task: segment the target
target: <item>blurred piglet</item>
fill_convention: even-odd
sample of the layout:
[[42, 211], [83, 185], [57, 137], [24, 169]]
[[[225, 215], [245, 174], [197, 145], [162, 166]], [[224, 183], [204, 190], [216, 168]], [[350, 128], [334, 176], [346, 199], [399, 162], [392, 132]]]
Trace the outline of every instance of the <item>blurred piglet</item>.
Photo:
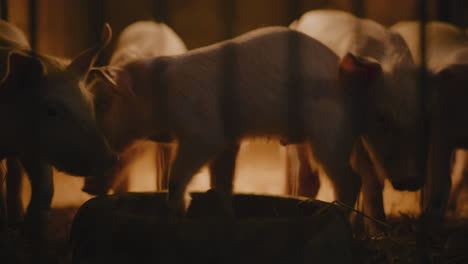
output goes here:
[[[173, 30], [166, 25], [149, 21], [140, 21], [127, 26], [122, 32], [118, 40], [116, 48], [110, 60], [110, 67], [114, 67], [119, 68], [133, 61], [162, 56], [176, 55], [186, 52], [186, 46]], [[120, 154], [118, 163], [114, 170], [105, 177], [90, 178], [86, 178], [85, 182], [84, 191], [94, 195], [105, 194], [112, 188], [115, 192], [121, 192], [128, 191], [128, 169], [129, 165], [146, 153], [147, 148], [154, 148], [156, 151], [156, 158], [155, 162], [157, 171], [157, 189], [163, 189], [167, 188], [170, 159], [174, 146], [170, 144], [156, 144], [150, 141], [139, 140], [124, 148], [119, 150]], [[103, 124], [104, 134], [113, 140], [113, 134], [116, 131], [129, 124], [122, 124], [120, 120], [129, 120], [120, 114], [131, 115], [132, 113], [123, 113], [119, 110], [109, 108], [114, 100], [121, 101], [118, 105], [125, 106], [124, 102], [131, 99], [125, 98], [123, 94], [112, 93], [110, 94], [105, 91], [113, 88], [104, 88], [100, 86], [111, 85], [98, 77], [90, 76], [89, 86], [90, 90], [94, 95], [94, 99], [96, 110], [96, 116], [99, 123]], [[135, 121], [134, 125], [139, 125]]]
[[[23, 216], [23, 210], [21, 200], [20, 186], [21, 182], [22, 172], [18, 162], [15, 158], [5, 158], [1, 161], [0, 190], [0, 222], [4, 230], [7, 226], [8, 222], [17, 222]], [[8, 59], [11, 49], [24, 49], [29, 50], [30, 46], [24, 33], [17, 27], [5, 21], [0, 20], [0, 30], [3, 34], [0, 34], [0, 61], [4, 62]], [[0, 69], [0, 76], [4, 76], [7, 69], [4, 67]], [[6, 201], [4, 201], [3, 189], [8, 190], [6, 194]], [[10, 168], [8, 171], [10, 175], [7, 175], [7, 162]], [[7, 188], [2, 188], [5, 183], [9, 185]], [[9, 219], [7, 222], [7, 215]]]
[[[1, 59], [0, 64], [0, 118], [4, 124], [0, 134], [0, 158], [17, 159], [17, 170], [20, 163], [27, 173], [31, 182], [32, 194], [25, 219], [26, 227], [34, 235], [45, 235], [47, 218], [53, 193], [52, 166], [66, 173], [79, 176], [93, 176], [102, 175], [114, 165], [116, 157], [99, 131], [95, 118], [92, 96], [83, 86], [83, 82], [98, 53], [111, 39], [111, 30], [108, 25], [104, 28], [100, 42], [83, 52], [72, 61], [39, 54], [31, 51], [23, 33], [12, 25], [4, 21], [0, 22], [0, 55]], [[9, 189], [10, 193], [20, 191]]]
[[[431, 111], [431, 135], [429, 151], [428, 183], [424, 193], [424, 213], [436, 224], [442, 221], [446, 210], [451, 188], [451, 172], [453, 152], [457, 149], [468, 149], [468, 115], [466, 115], [466, 99], [468, 95], [468, 37], [463, 30], [447, 23], [434, 21], [426, 24], [427, 40], [427, 67], [432, 73], [428, 93], [431, 94], [429, 104]], [[400, 33], [408, 44], [415, 59], [419, 64], [421, 59], [420, 50], [420, 23], [407, 21], [392, 26], [392, 30]], [[467, 163], [463, 155], [456, 155], [456, 162]], [[452, 200], [456, 200], [456, 196]]]
[[386, 126], [393, 128], [393, 123], [376, 124], [376, 118], [370, 118], [368, 108], [373, 107], [371, 113], [383, 118], [390, 118], [394, 112], [404, 112], [409, 123], [419, 120], [412, 109], [417, 102], [417, 90], [409, 88], [406, 94], [413, 96], [409, 102], [398, 100], [402, 110], [375, 106], [374, 102], [382, 103], [383, 97], [391, 96], [394, 92], [370, 84], [381, 79], [381, 66], [373, 60], [348, 54], [340, 60], [337, 55], [324, 45], [302, 33], [282, 27], [267, 27], [250, 32], [233, 39], [187, 52], [181, 55], [137, 60], [118, 68], [112, 67], [96, 70], [109, 85], [98, 85], [95, 94], [102, 94], [104, 98], [113, 98], [105, 108], [109, 115], [121, 117], [118, 121], [111, 118], [102, 120], [104, 131], [108, 131], [109, 140], [115, 149], [122, 150], [136, 140], [144, 138], [159, 140], [174, 138], [177, 142], [177, 152], [170, 172], [169, 189], [169, 205], [174, 214], [183, 214], [185, 210], [184, 193], [191, 178], [202, 166], [211, 162], [211, 166], [223, 173], [212, 173], [211, 185], [219, 194], [227, 214], [232, 213], [230, 203], [235, 165], [240, 139], [252, 137], [273, 137], [287, 143], [298, 142], [307, 142], [313, 154], [314, 162], [320, 164], [335, 183], [339, 201], [354, 205], [360, 185], [359, 176], [352, 170], [349, 160], [353, 146], [363, 133], [374, 136]]
[[[422, 187], [425, 182], [424, 168], [426, 164], [424, 151], [425, 141], [423, 136], [424, 128], [424, 114], [421, 93], [417, 80], [418, 73], [417, 68], [412, 59], [409, 49], [400, 35], [369, 19], [360, 19], [346, 12], [331, 10], [319, 10], [307, 12], [299, 19], [293, 22], [290, 27], [305, 33], [321, 42], [334, 51], [339, 57], [346, 58], [348, 52], [360, 57], [364, 60], [371, 61], [381, 69], [377, 73], [371, 72], [364, 72], [364, 79], [373, 78], [367, 94], [358, 99], [365, 109], [362, 117], [367, 121], [367, 126], [356, 143], [351, 160], [354, 170], [360, 174], [362, 181], [362, 211], [371, 216], [382, 220], [385, 216], [383, 205], [382, 192], [385, 178], [389, 179], [395, 189], [413, 191]], [[338, 196], [342, 193], [356, 186], [337, 186], [336, 180], [325, 170], [333, 182], [335, 191]], [[294, 153], [295, 146], [288, 146], [288, 153]], [[355, 189], [351, 192], [356, 196], [359, 189]], [[373, 229], [372, 223], [368, 221], [367, 226]], [[304, 151], [298, 153], [305, 156]], [[313, 173], [309, 177], [317, 177]], [[307, 160], [302, 158], [298, 160]]]

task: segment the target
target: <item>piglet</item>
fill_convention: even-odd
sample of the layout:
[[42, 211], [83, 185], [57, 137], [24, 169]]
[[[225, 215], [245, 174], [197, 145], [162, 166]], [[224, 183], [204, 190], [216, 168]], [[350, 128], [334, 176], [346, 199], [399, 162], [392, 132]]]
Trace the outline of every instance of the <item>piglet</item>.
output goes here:
[[[17, 222], [22, 216], [22, 207], [20, 193], [22, 171], [20, 167], [11, 168], [7, 170], [8, 163], [16, 165], [18, 164], [17, 160], [13, 158], [9, 158], [8, 160], [4, 159], [1, 163], [1, 175], [0, 180], [3, 182], [0, 185], [0, 224], [3, 228], [0, 229], [6, 230], [9, 222]], [[7, 61], [11, 49], [31, 49], [24, 32], [20, 30], [20, 29], [4, 20], [0, 20], [0, 40], [0, 61]], [[2, 194], [4, 182], [8, 185], [5, 189], [8, 190], [6, 194], [6, 201], [3, 200], [4, 198]], [[2, 67], [0, 70], [0, 76], [4, 76], [6, 73], [6, 67]], [[9, 221], [6, 220], [8, 215]], [[10, 175], [6, 175], [8, 171]]]
[[[176, 55], [184, 53], [187, 49], [183, 42], [171, 28], [164, 24], [151, 21], [138, 21], [126, 27], [119, 36], [115, 50], [110, 60], [110, 67], [121, 67], [133, 61], [162, 56]], [[105, 194], [112, 188], [115, 192], [123, 192], [128, 191], [128, 166], [139, 157], [145, 154], [145, 150], [152, 147], [156, 150], [156, 158], [155, 162], [158, 172], [157, 189], [167, 188], [170, 160], [173, 150], [173, 144], [155, 144], [149, 141], [139, 140], [123, 149], [119, 149], [119, 161], [113, 171], [106, 175], [106, 177], [86, 178], [83, 190], [90, 194], [96, 195]], [[109, 127], [103, 126], [104, 134], [108, 137], [112, 137], [112, 134], [122, 126], [120, 112], [115, 111], [108, 113], [107, 111], [111, 101], [116, 100], [127, 100], [113, 93], [108, 97], [101, 95], [99, 86], [110, 84], [97, 78], [90, 77], [88, 88], [95, 96], [95, 106], [98, 123], [112, 123], [114, 127]]]
[[[116, 157], [109, 147], [106, 140], [100, 132], [95, 119], [91, 93], [85, 89], [84, 84], [87, 74], [100, 50], [106, 46], [111, 37], [111, 28], [106, 24], [100, 42], [83, 52], [71, 61], [32, 52], [23, 37], [14, 26], [6, 22], [2, 22], [1, 26], [7, 28], [7, 34], [0, 38], [4, 45], [0, 48], [2, 71], [0, 75], [0, 119], [4, 124], [0, 134], [0, 158], [16, 158], [27, 173], [31, 183], [32, 195], [25, 218], [26, 228], [35, 236], [43, 237], [46, 230], [47, 218], [53, 192], [52, 167], [72, 175], [87, 176], [102, 175], [115, 165]], [[19, 190], [9, 190], [9, 192], [19, 192]]]
[[[289, 26], [294, 29], [302, 32], [316, 39], [334, 51], [340, 58], [344, 58], [349, 53], [364, 57], [378, 65], [381, 69], [376, 76], [369, 73], [364, 77], [376, 79], [371, 83], [367, 97], [359, 98], [366, 108], [364, 113], [368, 126], [355, 145], [351, 160], [354, 169], [362, 178], [362, 212], [379, 219], [385, 218], [382, 195], [384, 179], [389, 179], [395, 189], [413, 191], [422, 187], [425, 182], [424, 169], [425, 165], [424, 114], [421, 93], [417, 80], [418, 72], [406, 43], [400, 35], [369, 19], [360, 19], [346, 12], [331, 10], [315, 10], [306, 13]], [[328, 175], [334, 183], [335, 192], [339, 197], [342, 190], [337, 186], [333, 177]], [[370, 232], [376, 231], [373, 222], [365, 222]], [[316, 178], [316, 175], [309, 174], [309, 178]], [[295, 153], [291, 149], [288, 153]]]
[[[429, 146], [428, 183], [424, 191], [423, 202], [425, 216], [433, 227], [438, 227], [443, 220], [447, 207], [451, 186], [451, 179], [450, 175], [452, 164], [452, 159], [455, 149], [468, 149], [468, 117], [466, 113], [466, 99], [468, 92], [466, 85], [468, 81], [468, 38], [463, 30], [452, 25], [443, 22], [433, 21], [426, 25], [427, 39], [427, 64], [430, 74], [427, 105], [431, 113], [431, 135]], [[417, 62], [420, 62], [420, 23], [413, 21], [405, 21], [392, 26], [392, 30], [399, 32], [404, 38]], [[466, 159], [458, 157], [456, 161], [466, 163]]]
[[[184, 193], [191, 178], [203, 165], [213, 162], [223, 168], [224, 173], [212, 173], [211, 187], [220, 194], [226, 215], [232, 213], [231, 201], [233, 177], [236, 157], [240, 140], [253, 137], [271, 137], [287, 142], [302, 142], [310, 148], [315, 162], [324, 168], [330, 178], [334, 179], [339, 201], [354, 205], [360, 184], [359, 176], [352, 170], [349, 160], [353, 146], [363, 133], [375, 134], [367, 109], [373, 106], [373, 100], [366, 100], [370, 96], [379, 98], [388, 92], [369, 88], [381, 75], [381, 66], [373, 60], [347, 54], [341, 59], [326, 46], [300, 32], [280, 27], [268, 27], [252, 31], [236, 38], [187, 52], [181, 55], [136, 60], [119, 68], [97, 69], [97, 74], [109, 84], [97, 87], [95, 94], [102, 94], [103, 98], [115, 97], [107, 107], [109, 115], [120, 116], [118, 130], [110, 119], [102, 123], [104, 130], [112, 131], [108, 140], [115, 149], [122, 149], [138, 139], [145, 138], [156, 140], [163, 138], [174, 138], [177, 143], [177, 151], [170, 173], [168, 202], [173, 214], [182, 215], [185, 211]], [[294, 70], [289, 67], [295, 61]]]

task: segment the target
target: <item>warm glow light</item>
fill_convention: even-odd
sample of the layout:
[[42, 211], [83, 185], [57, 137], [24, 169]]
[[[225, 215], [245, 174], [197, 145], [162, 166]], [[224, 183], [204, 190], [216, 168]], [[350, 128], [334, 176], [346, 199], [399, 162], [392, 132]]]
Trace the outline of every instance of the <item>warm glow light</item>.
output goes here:
[[[241, 146], [240, 154], [238, 158], [235, 182], [235, 192], [271, 194], [284, 194], [285, 184], [285, 163], [284, 150], [280, 145], [273, 141], [269, 142], [259, 140], [245, 143]], [[90, 198], [91, 196], [81, 191], [83, 184], [83, 179], [78, 177], [71, 177], [57, 172], [54, 176], [55, 192], [52, 204], [53, 207], [57, 207], [78, 206]], [[154, 151], [150, 147], [143, 157], [132, 165], [130, 169], [130, 191], [153, 191], [155, 187]], [[419, 192], [398, 192], [393, 190], [390, 183], [386, 181], [384, 195], [385, 210], [387, 214], [394, 214], [399, 215], [400, 212], [406, 214], [415, 215], [419, 213]], [[206, 191], [209, 187], [209, 174], [207, 169], [203, 168], [194, 178], [189, 186], [189, 191]], [[324, 201], [334, 201], [334, 196], [330, 181], [321, 175], [321, 186], [317, 198]], [[30, 196], [30, 187], [26, 180], [24, 186], [24, 200], [23, 202], [26, 206]]]

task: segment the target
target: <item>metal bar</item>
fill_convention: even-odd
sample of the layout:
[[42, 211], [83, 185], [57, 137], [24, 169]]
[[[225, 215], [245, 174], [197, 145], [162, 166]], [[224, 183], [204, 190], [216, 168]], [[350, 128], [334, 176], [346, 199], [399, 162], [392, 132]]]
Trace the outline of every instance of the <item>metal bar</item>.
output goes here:
[[236, 17], [236, 9], [237, 5], [235, 0], [226, 0], [224, 1], [223, 2], [223, 15], [224, 19], [225, 31], [224, 38], [230, 38], [234, 37], [235, 33], [234, 32], [234, 28]]
[[29, 0], [29, 22], [30, 38], [30, 42], [32, 51], [35, 52], [37, 51], [37, 1], [35, 0]]
[[288, 3], [288, 19], [287, 23], [289, 24], [293, 21], [297, 19], [298, 19], [301, 14], [302, 10], [301, 11], [302, 4], [301, 6], [300, 0], [289, 0]]
[[166, 0], [154, 0], [153, 3], [153, 15], [156, 21], [161, 22], [167, 23], [168, 21], [168, 1]]
[[365, 15], [365, 5], [363, 0], [353, 0], [352, 7], [352, 11], [355, 16], [360, 17], [364, 17]]
[[[425, 103], [428, 99], [427, 82], [428, 71], [427, 70], [427, 53], [426, 40], [427, 36], [426, 32], [427, 16], [427, 0], [420, 0], [420, 15], [419, 13], [420, 21], [420, 46], [421, 61], [420, 70], [420, 80], [421, 98], [423, 103], [421, 105], [422, 109], [422, 113], [426, 112]], [[429, 132], [430, 126], [429, 121], [426, 124], [426, 129], [424, 130], [427, 134], [426, 137], [429, 137]], [[427, 148], [423, 149], [423, 153], [427, 153]]]
[[[93, 44], [99, 42], [100, 40], [103, 27], [106, 22], [107, 18], [106, 5], [108, 2], [104, 0], [88, 0], [88, 10], [90, 10], [90, 15], [91, 23], [88, 23], [89, 28], [88, 29], [88, 40], [92, 40]], [[104, 50], [95, 62], [94, 66], [101, 66], [107, 63], [108, 54], [107, 50]]]
[[[427, 0], [420, 0], [419, 4], [420, 10], [419, 16], [420, 24], [420, 52], [421, 56], [420, 75], [421, 102], [422, 112], [426, 114], [425, 103], [428, 99], [427, 74], [427, 60], [426, 56], [427, 52], [426, 45], [426, 35], [427, 13], [428, 6], [427, 4]], [[423, 212], [419, 225], [420, 227], [418, 237], [418, 254], [420, 263], [430, 263], [428, 237], [429, 239], [429, 229], [427, 216]], [[421, 152], [427, 156], [430, 134], [431, 122], [429, 112], [423, 129], [424, 133], [422, 136], [426, 139], [427, 144], [423, 144]], [[421, 208], [425, 209], [424, 188], [421, 192]], [[427, 175], [427, 170], [425, 170], [423, 175]]]
[[[426, 52], [426, 35], [427, 13], [427, 4], [426, 0], [419, 0], [421, 1], [420, 8], [420, 37], [421, 41], [420, 41], [421, 61], [421, 90], [422, 88], [424, 92], [425, 91], [427, 63]], [[426, 94], [422, 92], [423, 96]]]
[[1, 14], [0, 15], [2, 20], [6, 20], [7, 22], [8, 18], [8, 0], [1, 0], [0, 3], [1, 6], [0, 7]]
[[453, 3], [451, 0], [438, 0], [437, 6], [438, 12], [439, 21], [450, 22], [452, 17]]
[[101, 37], [101, 31], [107, 18], [106, 11], [106, 1], [102, 0], [98, 0], [100, 1], [92, 1], [92, 4], [90, 8], [91, 9], [92, 23], [90, 23], [92, 28], [91, 32], [94, 34], [93, 39], [95, 39], [95, 41], [99, 41]]
[[[8, 238], [7, 237], [8, 221], [6, 207], [6, 202], [4, 198], [3, 197], [3, 191], [2, 191], [4, 184], [5, 186], [6, 178], [5, 171], [1, 171], [0, 176], [0, 240]], [[0, 170], [4, 170], [1, 167]]]
[[[286, 117], [287, 133], [286, 138], [281, 139], [283, 144], [295, 143], [299, 142], [304, 135], [304, 118], [302, 114], [303, 113], [302, 86], [301, 76], [299, 75], [298, 66], [300, 65], [299, 40], [296, 35], [292, 35], [288, 40], [285, 52], [288, 56], [287, 65], [287, 80], [288, 86], [284, 96], [287, 100], [286, 109], [287, 113]], [[307, 174], [302, 177], [301, 171], [303, 163], [300, 162], [298, 172], [290, 174], [288, 173], [286, 181], [286, 191], [291, 195], [295, 195], [291, 192], [297, 192], [305, 180], [311, 180], [307, 178], [313, 174]], [[301, 11], [301, 3], [297, 0], [290, 0], [288, 3], [288, 24], [299, 18]], [[297, 147], [299, 161], [302, 157], [301, 146]]]
[[465, 0], [451, 0], [452, 3], [450, 12], [450, 16], [448, 22], [449, 22], [458, 26], [464, 28], [468, 26], [468, 19], [466, 19], [466, 12], [468, 9], [468, 2]]
[[[299, 141], [303, 138], [304, 130], [303, 118], [302, 113], [303, 103], [301, 93], [302, 95], [302, 82], [301, 77], [299, 74], [298, 66], [300, 65], [300, 45], [299, 40], [296, 35], [292, 35], [288, 40], [287, 50], [286, 51], [288, 55], [287, 69], [288, 75], [288, 87], [286, 96], [287, 98], [287, 116], [288, 136], [287, 142], [294, 142]], [[289, 11], [290, 16], [298, 17], [301, 7], [299, 0], [290, 0]]]
[[[237, 56], [235, 48], [231, 45], [226, 45], [223, 49], [223, 59], [221, 67], [220, 85], [218, 91], [221, 104], [220, 105], [220, 110], [223, 117], [223, 129], [226, 138], [231, 139], [237, 138], [239, 134], [239, 127], [237, 110], [238, 103], [237, 94], [235, 90], [237, 83]], [[226, 0], [222, 2], [221, 10], [224, 18], [224, 30], [223, 39], [231, 39], [234, 35], [234, 26], [236, 18], [236, 0]]]

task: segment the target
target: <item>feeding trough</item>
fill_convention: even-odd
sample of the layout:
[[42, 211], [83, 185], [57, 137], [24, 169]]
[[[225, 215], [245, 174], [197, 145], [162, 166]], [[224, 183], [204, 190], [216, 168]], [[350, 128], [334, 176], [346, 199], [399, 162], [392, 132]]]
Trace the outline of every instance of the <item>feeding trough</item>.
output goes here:
[[98, 197], [90, 200], [81, 207], [75, 218], [70, 236], [73, 247], [73, 263], [298, 263], [350, 263], [352, 236], [350, 227], [343, 210], [331, 204], [320, 201], [278, 196], [236, 194], [233, 198], [235, 217], [222, 217], [217, 214], [217, 200], [214, 192], [200, 193], [191, 193], [192, 201], [186, 217], [177, 219], [167, 217], [166, 192], [156, 193], [131, 193]]

